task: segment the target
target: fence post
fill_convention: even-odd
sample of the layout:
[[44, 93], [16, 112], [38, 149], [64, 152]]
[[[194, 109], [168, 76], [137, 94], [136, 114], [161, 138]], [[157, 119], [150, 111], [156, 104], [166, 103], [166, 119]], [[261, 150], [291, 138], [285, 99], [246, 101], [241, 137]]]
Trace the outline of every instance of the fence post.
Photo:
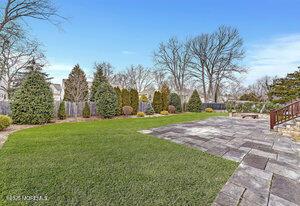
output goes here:
[[274, 129], [274, 127], [276, 123], [276, 110], [272, 110], [271, 112], [270, 110], [270, 129]]

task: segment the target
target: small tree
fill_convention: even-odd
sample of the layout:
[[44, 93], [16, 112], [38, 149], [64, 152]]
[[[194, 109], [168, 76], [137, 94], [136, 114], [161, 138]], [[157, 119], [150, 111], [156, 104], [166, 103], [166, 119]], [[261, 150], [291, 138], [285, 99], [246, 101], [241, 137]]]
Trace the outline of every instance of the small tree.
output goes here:
[[160, 113], [162, 110], [162, 97], [161, 92], [157, 91], [155, 91], [153, 99], [153, 103], [152, 104], [153, 108], [156, 113]]
[[59, 106], [58, 113], [58, 115], [57, 115], [59, 119], [64, 120], [62, 119], [66, 119], [67, 115], [66, 116], [65, 103], [66, 102], [62, 101]]
[[97, 110], [98, 114], [99, 114], [105, 118], [110, 118], [116, 115], [117, 114], [118, 106], [118, 98], [116, 93], [112, 86], [108, 83], [103, 83], [98, 87], [98, 91], [96, 93], [95, 98]]
[[168, 111], [169, 101], [170, 90], [167, 84], [165, 82], [162, 86], [161, 90], [162, 96], [162, 110]]
[[122, 92], [119, 87], [115, 87], [114, 89], [117, 95], [118, 100], [118, 104], [117, 115], [122, 115]]
[[80, 66], [77, 64], [72, 70], [68, 78], [65, 82], [65, 100], [67, 100], [75, 103], [75, 117], [77, 120], [78, 103], [83, 101], [87, 100], [88, 92], [88, 85], [85, 74], [83, 70], [81, 70]]
[[130, 98], [130, 94], [128, 90], [124, 88], [123, 90], [122, 88], [122, 107], [126, 106], [130, 106], [131, 105]]
[[85, 102], [85, 104], [82, 112], [82, 116], [85, 118], [90, 118], [91, 114], [90, 107], [88, 103], [89, 102]]
[[130, 98], [131, 106], [133, 109], [132, 115], [133, 113], [133, 115], [137, 114], [139, 106], [139, 98], [138, 91], [134, 89], [131, 89], [130, 92]]
[[169, 99], [169, 105], [171, 105], [175, 106], [176, 110], [176, 112], [180, 112], [182, 111], [181, 100], [178, 94], [174, 93], [171, 93]]
[[105, 82], [109, 82], [108, 81], [105, 75], [104, 74], [103, 68], [101, 66], [97, 66], [96, 64], [96, 73], [95, 71], [93, 81], [92, 83], [90, 97], [90, 101], [95, 101], [95, 95], [98, 90], [98, 86], [99, 87], [101, 83]]
[[54, 103], [53, 94], [48, 82], [47, 82], [45, 77], [40, 71], [34, 70], [27, 75], [25, 79], [12, 98], [11, 105], [12, 116], [14, 123], [19, 124], [43, 124], [49, 122], [53, 116], [54, 112]]
[[197, 91], [198, 90], [194, 90], [188, 102], [187, 107], [187, 111], [192, 112], [201, 112], [201, 100]]

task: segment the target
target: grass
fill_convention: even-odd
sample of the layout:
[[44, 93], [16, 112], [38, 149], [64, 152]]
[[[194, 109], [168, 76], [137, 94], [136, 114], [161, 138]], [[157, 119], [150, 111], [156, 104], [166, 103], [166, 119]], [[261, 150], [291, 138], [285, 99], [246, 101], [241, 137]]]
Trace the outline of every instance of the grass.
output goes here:
[[237, 164], [188, 147], [138, 133], [138, 130], [156, 127], [173, 123], [204, 119], [211, 116], [221, 115], [214, 113], [188, 113], [178, 115], [155, 118], [122, 119], [86, 122], [57, 124], [28, 129], [12, 134], [0, 152], [0, 205], [32, 205], [33, 201], [10, 201], [5, 198], [12, 196], [17, 199], [19, 195], [31, 196], [36, 195], [47, 196], [47, 200], [37, 201], [34, 205], [182, 205], [210, 205], [219, 191], [236, 168]]

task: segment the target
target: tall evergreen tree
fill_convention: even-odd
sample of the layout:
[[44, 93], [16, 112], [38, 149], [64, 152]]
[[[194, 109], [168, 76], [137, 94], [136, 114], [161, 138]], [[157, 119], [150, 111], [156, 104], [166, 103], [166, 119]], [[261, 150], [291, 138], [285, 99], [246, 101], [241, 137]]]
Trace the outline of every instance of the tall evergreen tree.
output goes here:
[[53, 118], [54, 112], [54, 100], [52, 91], [49, 84], [44, 75], [40, 71], [36, 70], [31, 70], [28, 74], [20, 86], [12, 97], [11, 106], [12, 116], [14, 123], [19, 124], [43, 124], [49, 122]]
[[122, 107], [126, 106], [130, 106], [131, 105], [130, 98], [130, 92], [125, 88], [123, 89], [122, 90]]
[[198, 93], [197, 90], [194, 90], [188, 102], [187, 107], [187, 111], [192, 112], [201, 112], [201, 105], [202, 103]]
[[133, 109], [133, 110], [132, 114], [135, 115], [137, 114], [139, 105], [139, 95], [137, 90], [135, 89], [131, 89], [130, 92], [130, 100], [131, 106]]
[[65, 86], [64, 91], [65, 89], [65, 95], [64, 99], [75, 103], [75, 117], [77, 120], [78, 103], [81, 102], [86, 101], [88, 96], [88, 85], [84, 71], [82, 70], [78, 64], [77, 64], [72, 70], [68, 78], [65, 82]]
[[114, 89], [116, 93], [118, 100], [118, 104], [117, 102], [118, 107], [117, 111], [117, 115], [122, 115], [122, 92], [120, 88], [119, 87], [115, 87]]
[[107, 77], [106, 79], [104, 68], [100, 65], [97, 64], [95, 67], [96, 71], [94, 74], [93, 82], [92, 83], [90, 97], [90, 101], [95, 101], [95, 95], [101, 83], [108, 82]]
[[165, 83], [164, 82], [161, 89], [162, 97], [162, 110], [168, 111], [169, 101], [170, 90], [167, 84]]
[[178, 94], [174, 93], [171, 93], [170, 96], [169, 101], [169, 105], [171, 105], [175, 106], [176, 110], [176, 112], [181, 112], [182, 110], [181, 100]]
[[108, 83], [104, 82], [105, 83], [101, 83], [95, 95], [95, 100], [97, 109], [97, 113], [105, 118], [110, 118], [116, 115], [117, 114], [118, 106], [118, 98], [116, 93], [113, 87]]
[[160, 91], [155, 91], [153, 99], [153, 103], [152, 104], [153, 108], [156, 113], [160, 113], [162, 110], [162, 95]]
[[292, 73], [286, 74], [288, 75], [284, 78], [280, 78], [275, 80], [273, 84], [271, 85], [269, 94], [268, 95], [273, 102], [276, 103], [280, 103], [282, 104], [291, 102], [300, 98], [300, 70], [299, 70]]

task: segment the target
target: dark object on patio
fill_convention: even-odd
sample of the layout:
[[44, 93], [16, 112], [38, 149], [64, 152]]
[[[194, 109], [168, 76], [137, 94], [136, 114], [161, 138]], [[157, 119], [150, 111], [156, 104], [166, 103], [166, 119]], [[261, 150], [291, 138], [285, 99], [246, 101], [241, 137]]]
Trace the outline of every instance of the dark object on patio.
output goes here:
[[253, 118], [254, 119], [258, 119], [258, 115], [256, 114], [249, 114], [245, 115], [242, 115], [242, 117], [243, 119], [247, 117]]

